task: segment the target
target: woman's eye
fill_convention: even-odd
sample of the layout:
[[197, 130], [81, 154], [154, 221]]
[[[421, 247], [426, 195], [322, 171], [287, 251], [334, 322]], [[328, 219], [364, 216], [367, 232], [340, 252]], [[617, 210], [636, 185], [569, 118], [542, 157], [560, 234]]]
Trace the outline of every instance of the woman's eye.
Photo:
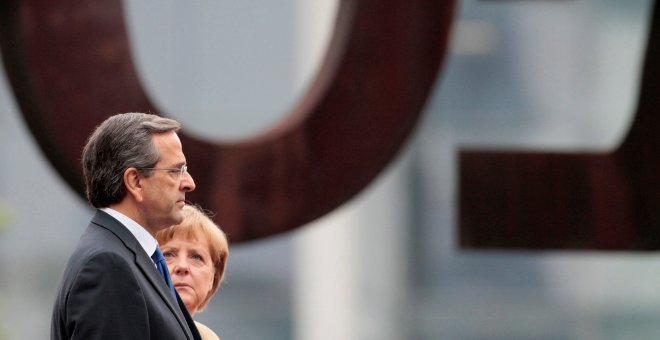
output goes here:
[[175, 255], [170, 251], [167, 251], [163, 252], [163, 255], [165, 258], [169, 257], [173, 257]]
[[198, 261], [203, 261], [203, 257], [201, 255], [195, 254], [196, 255], [192, 255], [192, 258]]

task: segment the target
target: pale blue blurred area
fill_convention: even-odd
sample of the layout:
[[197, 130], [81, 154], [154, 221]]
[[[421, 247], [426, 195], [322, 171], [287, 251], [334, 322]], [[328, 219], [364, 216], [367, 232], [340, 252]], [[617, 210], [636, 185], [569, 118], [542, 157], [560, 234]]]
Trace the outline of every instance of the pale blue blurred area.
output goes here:
[[[399, 250], [383, 248], [378, 239], [379, 225], [359, 223], [349, 226], [361, 248], [353, 254], [364, 283], [378, 282], [392, 265], [405, 273], [402, 287], [372, 288], [357, 299], [361, 316], [353, 339], [376, 339], [374, 328], [388, 326], [366, 316], [376, 301], [388, 299], [388, 291], [404, 292], [399, 311], [400, 339], [493, 340], [552, 339], [583, 340], [660, 338], [660, 262], [656, 253], [467, 251], [456, 247], [457, 152], [461, 146], [558, 150], [606, 150], [618, 145], [632, 118], [651, 5], [650, 0], [624, 1], [463, 1], [458, 4], [450, 51], [417, 130], [394, 162], [366, 191], [346, 205], [366, 215], [379, 215], [378, 204], [383, 198], [382, 188], [392, 176], [404, 176], [405, 189], [395, 198], [405, 201], [400, 229], [405, 233]], [[135, 61], [146, 89], [160, 108], [182, 121], [186, 129], [211, 140], [236, 139], [262, 131], [282, 117], [304, 92], [319, 62], [306, 60], [300, 46], [301, 37], [312, 30], [304, 18], [316, 9], [307, 0], [270, 1], [124, 1]], [[93, 212], [55, 173], [28, 132], [3, 72], [0, 83], [0, 204], [9, 222], [0, 228], [0, 339], [48, 339], [51, 307], [65, 261]], [[296, 245], [300, 235], [320, 226], [314, 221], [299, 231], [233, 247], [225, 283], [207, 309], [196, 318], [218, 332], [224, 340], [294, 339], [300, 320], [294, 311], [299, 300], [296, 289]], [[377, 261], [380, 253], [401, 250], [402, 264]], [[319, 30], [330, 32], [334, 11], [327, 12]], [[321, 34], [314, 48], [320, 57], [329, 36]]]

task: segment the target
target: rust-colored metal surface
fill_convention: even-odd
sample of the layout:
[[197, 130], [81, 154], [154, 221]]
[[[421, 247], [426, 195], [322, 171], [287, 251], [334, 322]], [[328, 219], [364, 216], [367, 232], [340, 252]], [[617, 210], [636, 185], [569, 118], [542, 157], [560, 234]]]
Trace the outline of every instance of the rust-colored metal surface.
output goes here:
[[[287, 118], [265, 133], [237, 143], [219, 144], [194, 138], [182, 131], [181, 138], [198, 189], [189, 196], [190, 200], [216, 212], [216, 220], [230, 236], [232, 242], [248, 241], [294, 229], [323, 215], [350, 199], [369, 183], [393, 158], [413, 129], [433, 84], [445, 54], [454, 5], [453, 0], [408, 0], [404, 1], [344, 0], [340, 5], [334, 33], [327, 55], [313, 84]], [[120, 0], [61, 1], [25, 0], [21, 1], [5, 1], [0, 4], [0, 41], [3, 59], [17, 101], [28, 125], [46, 156], [66, 182], [82, 196], [83, 188], [79, 163], [80, 152], [87, 136], [95, 126], [108, 116], [118, 112], [139, 111], [168, 115], [165, 110], [154, 106], [142, 87], [131, 58]]]
[[636, 116], [625, 141], [613, 152], [604, 154], [588, 153], [567, 154], [539, 152], [488, 152], [476, 150], [460, 151], [460, 245], [466, 248], [561, 249], [636, 250], [660, 250], [660, 114], [660, 21], [660, 9], [655, 3], [644, 64]]

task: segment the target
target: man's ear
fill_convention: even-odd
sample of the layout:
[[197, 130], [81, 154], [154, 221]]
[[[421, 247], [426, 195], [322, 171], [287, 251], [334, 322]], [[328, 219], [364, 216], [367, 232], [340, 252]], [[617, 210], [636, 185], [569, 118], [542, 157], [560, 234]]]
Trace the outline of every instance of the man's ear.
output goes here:
[[143, 177], [139, 173], [137, 169], [133, 167], [126, 169], [123, 175], [123, 179], [127, 192], [127, 194], [131, 196], [135, 201], [140, 202], [143, 200], [143, 194], [142, 181]]

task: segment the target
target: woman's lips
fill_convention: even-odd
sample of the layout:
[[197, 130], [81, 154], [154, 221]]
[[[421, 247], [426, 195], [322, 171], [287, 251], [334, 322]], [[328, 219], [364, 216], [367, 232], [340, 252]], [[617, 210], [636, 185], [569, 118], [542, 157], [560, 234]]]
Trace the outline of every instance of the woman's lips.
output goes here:
[[191, 285], [190, 285], [186, 283], [175, 283], [174, 286], [176, 288], [192, 288]]

